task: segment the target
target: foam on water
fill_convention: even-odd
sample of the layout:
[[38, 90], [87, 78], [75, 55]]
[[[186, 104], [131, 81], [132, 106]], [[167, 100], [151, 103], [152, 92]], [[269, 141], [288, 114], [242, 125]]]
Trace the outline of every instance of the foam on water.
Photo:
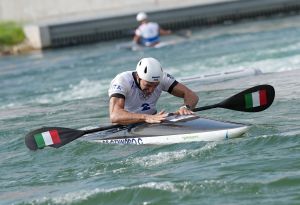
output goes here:
[[130, 163], [136, 164], [143, 167], [149, 167], [158, 166], [162, 164], [165, 164], [182, 160], [188, 157], [198, 156], [196, 155], [202, 154], [213, 149], [217, 146], [218, 143], [223, 143], [221, 142], [211, 142], [204, 145], [204, 146], [199, 149], [193, 150], [189, 150], [183, 149], [178, 151], [166, 152], [160, 152], [156, 154], [152, 155], [148, 155], [143, 157], [136, 157], [132, 159], [128, 159], [127, 158], [126, 163], [132, 164]]
[[178, 192], [181, 190], [176, 187], [179, 186], [171, 182], [148, 182], [146, 183], [129, 186], [122, 186], [111, 188], [97, 188], [90, 190], [83, 190], [71, 192], [63, 194], [50, 194], [55, 196], [50, 196], [52, 197], [45, 196], [38, 199], [34, 199], [29, 203], [36, 204], [42, 204], [46, 203], [55, 204], [66, 204], [83, 202], [96, 195], [101, 194], [109, 194], [119, 192], [129, 191], [143, 189], [149, 189], [165, 191], [172, 192]]
[[105, 80], [92, 80], [83, 79], [79, 83], [74, 85], [70, 84], [67, 89], [58, 88], [54, 87], [49, 93], [45, 94], [41, 94], [30, 97], [27, 101], [10, 102], [0, 105], [0, 113], [2, 109], [4, 113], [8, 109], [12, 110], [17, 109], [21, 109], [25, 107], [29, 106], [33, 104], [56, 104], [64, 102], [84, 99], [91, 98], [97, 98], [102, 95], [105, 95], [109, 86], [109, 82]]
[[98, 97], [106, 91], [108, 87], [107, 85], [100, 81], [91, 81], [86, 79], [82, 79], [77, 85], [69, 85], [69, 89], [57, 93], [57, 92], [51, 93], [53, 94], [48, 94], [40, 96], [34, 100], [33, 99], [32, 103], [37, 102], [35, 103], [45, 104], [54, 103], [52, 104], [59, 103], [65, 101], [71, 101], [81, 99]]

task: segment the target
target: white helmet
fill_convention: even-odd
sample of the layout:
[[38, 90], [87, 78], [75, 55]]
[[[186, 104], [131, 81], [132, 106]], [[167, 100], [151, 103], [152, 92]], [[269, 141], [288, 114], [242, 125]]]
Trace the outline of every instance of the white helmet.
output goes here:
[[136, 70], [139, 77], [140, 78], [149, 82], [160, 82], [163, 77], [163, 70], [159, 61], [153, 58], [142, 58], [138, 63], [136, 67]]
[[139, 12], [136, 17], [136, 20], [139, 21], [139, 22], [144, 20], [148, 18], [146, 13], [144, 12]]

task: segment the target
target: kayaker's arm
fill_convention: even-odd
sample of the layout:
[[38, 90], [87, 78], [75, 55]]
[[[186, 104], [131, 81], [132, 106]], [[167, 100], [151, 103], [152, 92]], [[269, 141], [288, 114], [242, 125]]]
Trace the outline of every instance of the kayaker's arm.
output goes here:
[[167, 30], [160, 28], [159, 31], [160, 35], [164, 36], [162, 35], [168, 35], [172, 34], [172, 31], [171, 30]]
[[123, 125], [142, 122], [153, 123], [159, 123], [164, 120], [167, 116], [167, 114], [163, 112], [164, 111], [158, 113], [155, 115], [144, 114], [134, 113], [129, 112], [124, 109], [125, 105], [125, 99], [116, 97], [111, 97], [110, 100], [109, 113], [110, 111], [110, 119], [112, 123], [115, 123]]
[[[184, 85], [180, 83], [178, 83], [173, 89], [171, 93], [173, 95], [184, 99], [184, 105], [185, 105], [189, 106], [191, 110], [194, 109], [198, 102], [199, 98], [194, 92]], [[191, 114], [192, 112], [186, 109], [181, 109], [181, 108], [176, 112], [179, 114]]]
[[134, 35], [133, 40], [133, 42], [137, 44], [138, 45], [142, 43], [140, 43], [141, 41], [141, 37], [137, 35]]

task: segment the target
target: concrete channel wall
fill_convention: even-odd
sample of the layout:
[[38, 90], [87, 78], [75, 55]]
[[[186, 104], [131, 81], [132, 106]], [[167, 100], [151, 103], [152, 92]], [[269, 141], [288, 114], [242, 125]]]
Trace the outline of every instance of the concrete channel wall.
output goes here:
[[232, 0], [164, 0], [94, 0], [20, 0], [0, 0], [0, 20], [11, 20], [25, 22], [29, 22], [53, 19], [63, 19], [67, 18], [78, 19], [89, 17], [105, 17], [123, 15], [137, 12], [141, 10], [150, 11], [182, 7], [193, 6], [191, 5], [209, 4], [217, 2], [221, 2], [232, 1]]
[[[233, 21], [246, 18], [253, 18], [259, 16], [266, 16], [275, 14], [300, 10], [300, 0], [236, 0], [234, 1], [222, 1], [176, 8], [162, 9], [154, 11], [148, 11], [149, 16], [151, 21], [155, 21], [165, 28], [169, 28], [174, 30], [178, 29], [203, 26], [220, 23], [227, 21]], [[91, 18], [67, 19], [56, 21], [51, 21], [27, 25], [24, 29], [26, 34], [32, 45], [36, 48], [60, 47], [109, 40], [133, 36], [131, 32], [137, 25], [135, 18], [136, 12], [119, 15], [95, 17]]]

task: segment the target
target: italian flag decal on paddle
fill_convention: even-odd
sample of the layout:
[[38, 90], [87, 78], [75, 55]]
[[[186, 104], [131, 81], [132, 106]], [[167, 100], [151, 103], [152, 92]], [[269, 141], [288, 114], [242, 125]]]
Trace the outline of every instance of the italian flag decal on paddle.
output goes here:
[[267, 97], [266, 90], [259, 90], [259, 91], [251, 93], [245, 95], [245, 104], [247, 109], [250, 108], [252, 108], [267, 105]]
[[34, 135], [35, 141], [38, 147], [39, 148], [43, 148], [50, 145], [57, 144], [61, 143], [61, 140], [57, 131], [58, 130], [52, 130], [45, 132], [36, 134]]

